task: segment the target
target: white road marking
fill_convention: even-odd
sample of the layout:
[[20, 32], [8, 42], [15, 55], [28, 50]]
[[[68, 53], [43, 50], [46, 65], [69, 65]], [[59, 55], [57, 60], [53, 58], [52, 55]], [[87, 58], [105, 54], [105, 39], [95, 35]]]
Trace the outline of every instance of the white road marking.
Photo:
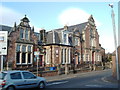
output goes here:
[[46, 85], [49, 86], [59, 84], [67, 83], [69, 81], [64, 81], [62, 82], [56, 82], [49, 84]]
[[100, 85], [86, 85], [84, 86], [93, 87], [103, 87]]
[[110, 83], [110, 82], [105, 80], [105, 77], [102, 77], [104, 78], [100, 78], [105, 82]]

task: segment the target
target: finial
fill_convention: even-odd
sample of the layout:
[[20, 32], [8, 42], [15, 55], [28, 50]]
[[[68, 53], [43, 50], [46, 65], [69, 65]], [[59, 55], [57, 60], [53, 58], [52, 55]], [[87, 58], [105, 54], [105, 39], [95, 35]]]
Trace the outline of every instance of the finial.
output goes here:
[[26, 13], [25, 16], [26, 18]]
[[113, 8], [113, 4], [109, 4], [110, 7]]

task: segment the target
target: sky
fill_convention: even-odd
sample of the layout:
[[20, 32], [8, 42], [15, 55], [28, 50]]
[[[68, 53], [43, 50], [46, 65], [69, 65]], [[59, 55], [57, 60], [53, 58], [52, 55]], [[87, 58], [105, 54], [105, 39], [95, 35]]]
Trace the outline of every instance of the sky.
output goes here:
[[[0, 24], [4, 25], [13, 26], [15, 21], [17, 24], [18, 25], [19, 24], [21, 19], [26, 15], [29, 18], [31, 27], [34, 26], [36, 32], [39, 32], [39, 30], [44, 28], [47, 31], [55, 29], [64, 27], [64, 25], [68, 25], [68, 26], [82, 23], [87, 21], [90, 15], [93, 15], [93, 17], [95, 20], [97, 30], [99, 34], [99, 36], [100, 44], [101, 44], [104, 49], [105, 47], [106, 52], [112, 52], [115, 50], [114, 45], [113, 30], [112, 25], [111, 12], [111, 8], [107, 5], [111, 3], [111, 2], [6, 2], [2, 2], [0, 6], [0, 19], [1, 17]], [[112, 2], [113, 4], [114, 6], [116, 29], [117, 31], [118, 25], [118, 2]]]

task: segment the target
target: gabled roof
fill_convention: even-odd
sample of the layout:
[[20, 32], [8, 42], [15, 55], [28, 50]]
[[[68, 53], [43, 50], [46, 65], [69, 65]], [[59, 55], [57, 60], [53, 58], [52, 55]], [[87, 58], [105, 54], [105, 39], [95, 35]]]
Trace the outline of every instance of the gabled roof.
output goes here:
[[[83, 23], [74, 25], [68, 26], [68, 31], [73, 32], [74, 29], [76, 28], [77, 33], [78, 31], [81, 32], [85, 27], [88, 23], [89, 22], [85, 22]], [[60, 31], [65, 29], [63, 28], [58, 28], [60, 29], [55, 29], [55, 31]]]

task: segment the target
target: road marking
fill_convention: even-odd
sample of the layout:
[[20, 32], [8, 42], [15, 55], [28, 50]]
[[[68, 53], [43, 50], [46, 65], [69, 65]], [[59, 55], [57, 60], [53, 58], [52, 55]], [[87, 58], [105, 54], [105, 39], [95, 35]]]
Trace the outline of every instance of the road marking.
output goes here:
[[49, 84], [46, 85], [49, 86], [59, 84], [67, 83], [69, 81], [64, 81], [62, 82], [56, 82]]
[[84, 86], [91, 87], [103, 87], [100, 85], [86, 85]]
[[105, 77], [102, 77], [102, 79], [104, 82], [111, 83], [111, 82], [105, 80]]

